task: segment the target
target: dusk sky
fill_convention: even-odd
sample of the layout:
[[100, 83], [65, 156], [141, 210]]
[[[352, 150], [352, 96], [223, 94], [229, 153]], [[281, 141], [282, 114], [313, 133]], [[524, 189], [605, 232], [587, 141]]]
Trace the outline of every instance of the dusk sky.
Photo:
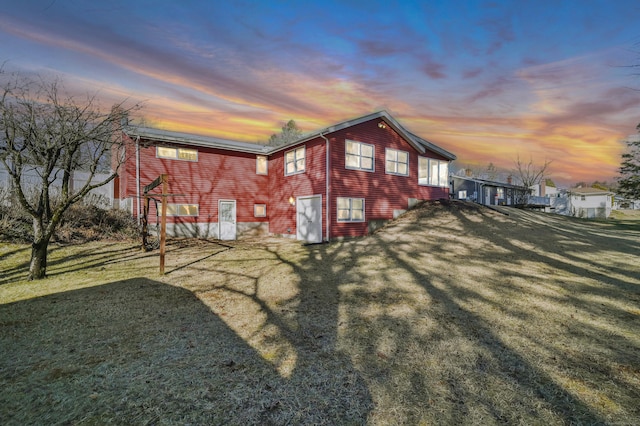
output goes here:
[[516, 157], [540, 163], [552, 159], [551, 178], [564, 185], [579, 181], [610, 180], [616, 176], [626, 136], [636, 133], [635, 127], [640, 121], [640, 79], [631, 65], [640, 65], [640, 4], [639, 0], [435, 1], [172, 1], [0, 0], [0, 58], [6, 70], [61, 76], [68, 90], [95, 93], [107, 104], [120, 100], [144, 101], [143, 115], [147, 126], [251, 142], [265, 141], [291, 118], [306, 132], [383, 109], [411, 131], [458, 155], [457, 167], [468, 165], [486, 167], [490, 161], [499, 167], [512, 168]]

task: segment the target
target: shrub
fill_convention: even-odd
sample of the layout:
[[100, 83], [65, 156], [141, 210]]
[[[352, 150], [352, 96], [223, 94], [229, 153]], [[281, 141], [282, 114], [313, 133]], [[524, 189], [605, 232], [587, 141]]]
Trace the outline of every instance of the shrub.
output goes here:
[[[139, 233], [137, 224], [129, 212], [121, 210], [104, 209], [93, 204], [84, 202], [73, 205], [65, 212], [62, 221], [54, 235], [54, 240], [63, 243], [79, 243], [96, 240], [107, 239], [134, 239], [138, 237]], [[17, 203], [12, 203], [8, 191], [4, 188], [0, 188], [0, 240], [25, 243], [30, 243], [33, 238], [33, 231], [31, 219], [21, 208]]]

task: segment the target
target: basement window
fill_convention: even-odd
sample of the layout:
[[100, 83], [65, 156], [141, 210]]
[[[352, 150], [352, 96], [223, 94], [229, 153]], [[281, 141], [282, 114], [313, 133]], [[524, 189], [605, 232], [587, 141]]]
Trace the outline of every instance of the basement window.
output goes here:
[[266, 217], [266, 204], [255, 204], [254, 207], [254, 217]]
[[351, 198], [337, 197], [337, 222], [364, 222], [365, 218], [365, 208], [364, 210], [365, 203], [364, 198]]
[[[185, 204], [167, 203], [167, 216], [199, 216], [199, 204]], [[158, 202], [157, 206], [158, 210], [158, 214], [161, 215], [162, 211], [162, 204]]]
[[157, 158], [173, 159], [191, 161], [197, 161], [198, 159], [197, 150], [193, 149], [169, 147], [157, 146]]

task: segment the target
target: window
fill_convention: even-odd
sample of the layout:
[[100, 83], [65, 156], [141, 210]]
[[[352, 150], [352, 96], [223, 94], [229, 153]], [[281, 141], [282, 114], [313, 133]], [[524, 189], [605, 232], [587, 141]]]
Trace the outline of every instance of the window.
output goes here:
[[585, 195], [581, 195], [581, 201], [586, 201], [586, 196]]
[[460, 190], [458, 194], [458, 199], [460, 199], [462, 200], [467, 198], [467, 191], [465, 190]]
[[352, 169], [370, 171], [374, 171], [374, 146], [369, 144], [347, 140], [346, 139], [345, 150], [345, 167], [348, 169]]
[[269, 174], [268, 173], [268, 165], [267, 156], [257, 155], [256, 158], [256, 174], [265, 175]]
[[255, 204], [254, 207], [254, 217], [266, 217], [266, 204]]
[[157, 146], [157, 157], [160, 158], [175, 159], [191, 161], [197, 161], [197, 150], [193, 149], [181, 148], [177, 148]]
[[337, 200], [337, 222], [364, 222], [365, 215], [364, 206], [364, 198], [345, 198], [339, 197]]
[[305, 147], [303, 146], [285, 153], [285, 175], [288, 175], [305, 172]]
[[395, 174], [399, 175], [408, 176], [409, 172], [409, 152], [386, 148], [386, 173], [391, 174]]
[[[199, 204], [183, 204], [167, 203], [167, 210], [166, 212], [167, 216], [198, 216], [199, 212]], [[159, 215], [162, 211], [162, 204], [158, 202], [157, 206]]]
[[446, 161], [431, 159], [432, 158], [419, 157], [418, 170], [418, 179], [420, 185], [427, 185], [443, 187], [448, 187], [448, 162]]
[[497, 198], [502, 199], [504, 199], [504, 188], [497, 188]]

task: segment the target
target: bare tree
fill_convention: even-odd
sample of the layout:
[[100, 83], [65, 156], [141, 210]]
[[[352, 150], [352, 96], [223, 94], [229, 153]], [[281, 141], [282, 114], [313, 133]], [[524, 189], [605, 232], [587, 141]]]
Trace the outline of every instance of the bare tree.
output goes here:
[[[123, 103], [117, 104], [108, 113], [100, 112], [95, 94], [80, 101], [64, 93], [64, 89], [59, 80], [48, 81], [42, 78], [34, 79], [17, 74], [8, 74], [0, 70], [3, 82], [0, 91], [0, 162], [10, 176], [14, 200], [33, 220], [33, 238], [29, 274], [29, 279], [41, 279], [46, 277], [48, 245], [66, 210], [72, 205], [83, 199], [91, 190], [106, 184], [116, 177], [119, 165], [117, 160], [109, 171], [110, 151], [122, 146], [123, 140], [116, 131], [132, 110], [139, 107], [124, 108]], [[81, 187], [73, 188], [72, 177], [74, 169], [88, 172], [89, 177]], [[107, 177], [96, 181], [100, 168], [109, 170]], [[36, 182], [26, 180], [25, 175], [37, 175]]]
[[544, 164], [535, 164], [531, 156], [528, 163], [523, 162], [518, 154], [515, 164], [515, 168], [513, 171], [514, 176], [519, 185], [521, 185], [524, 189], [521, 200], [516, 200], [517, 205], [526, 203], [531, 192], [531, 187], [540, 183], [547, 175], [548, 168], [553, 161], [545, 159]]
[[491, 162], [490, 162], [487, 167], [486, 169], [487, 179], [491, 181], [496, 181], [496, 180], [498, 176], [498, 170], [496, 166]]

